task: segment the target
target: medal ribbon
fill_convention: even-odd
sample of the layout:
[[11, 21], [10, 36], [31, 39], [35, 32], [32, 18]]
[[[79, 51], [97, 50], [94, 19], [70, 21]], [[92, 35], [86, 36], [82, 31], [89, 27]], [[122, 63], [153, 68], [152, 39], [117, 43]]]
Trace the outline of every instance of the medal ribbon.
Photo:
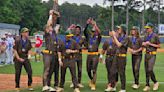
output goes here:
[[150, 40], [153, 36], [154, 33], [152, 33], [149, 35], [148, 36], [146, 39], [146, 41], [150, 41]]
[[112, 41], [112, 37], [109, 41], [109, 45], [112, 46], [113, 42]]
[[132, 44], [135, 45], [136, 43], [137, 38], [136, 37], [132, 37]]
[[70, 49], [71, 43], [70, 39], [69, 41], [66, 41], [65, 39], [65, 47], [66, 49]]
[[21, 39], [22, 45], [22, 47], [24, 50], [27, 43], [27, 40], [25, 40]]
[[118, 38], [118, 41], [121, 42], [123, 42], [121, 41], [125, 38], [125, 34], [124, 36]]
[[58, 41], [58, 40], [57, 36], [53, 35], [55, 34], [54, 33], [50, 34], [53, 40], [54, 38], [57, 43]]
[[90, 45], [93, 45], [93, 41], [97, 39], [96, 38], [95, 36], [92, 38], [90, 38]]
[[78, 36], [75, 37], [74, 35], [74, 40], [78, 43], [80, 43], [80, 37]]

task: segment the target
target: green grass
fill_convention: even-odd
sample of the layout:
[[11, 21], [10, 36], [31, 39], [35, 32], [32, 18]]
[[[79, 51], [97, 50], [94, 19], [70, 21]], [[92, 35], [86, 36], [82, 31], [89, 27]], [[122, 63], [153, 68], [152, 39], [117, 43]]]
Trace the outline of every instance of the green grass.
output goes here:
[[164, 44], [161, 44], [161, 48], [164, 48]]
[[[145, 84], [145, 76], [144, 65], [144, 61], [142, 61], [140, 72], [140, 78], [141, 86], [139, 90], [133, 90], [131, 87], [133, 79], [131, 63], [131, 59], [130, 55], [128, 55], [128, 59], [126, 69], [127, 87], [126, 85], [127, 91], [128, 92], [141, 92]], [[99, 63], [97, 74], [97, 90], [94, 92], [103, 92], [106, 86], [107, 80], [106, 73], [106, 69], [104, 64]], [[164, 82], [164, 64], [163, 59], [164, 53], [158, 53], [155, 68], [155, 73], [158, 81], [160, 82]], [[85, 88], [83, 88], [82, 87], [81, 92], [91, 92], [88, 86], [88, 81], [89, 79], [86, 70], [86, 55], [83, 55], [83, 66], [82, 83], [84, 84]], [[37, 63], [35, 62], [31, 62], [33, 71], [33, 76], [42, 76], [43, 68], [43, 63], [41, 62]], [[0, 67], [0, 74], [14, 74], [14, 66], [12, 65], [6, 65], [8, 66]], [[67, 69], [66, 81], [67, 81], [65, 85], [65, 92], [73, 92], [73, 89], [69, 88], [70, 82], [71, 80], [70, 73]], [[41, 85], [38, 85], [35, 89], [35, 91], [33, 92], [41, 92]], [[164, 83], [162, 83], [158, 92], [163, 92], [164, 90]], [[23, 89], [22, 92], [28, 92], [27, 89]], [[26, 74], [24, 69], [23, 68], [22, 74]], [[120, 88], [120, 84], [119, 82], [118, 89], [119, 90]], [[13, 92], [11, 91], [10, 91], [8, 92]]]

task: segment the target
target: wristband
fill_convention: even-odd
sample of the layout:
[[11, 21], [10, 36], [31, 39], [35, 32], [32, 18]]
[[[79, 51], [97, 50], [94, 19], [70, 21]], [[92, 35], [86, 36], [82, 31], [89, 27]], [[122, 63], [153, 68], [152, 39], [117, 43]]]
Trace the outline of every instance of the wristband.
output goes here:
[[57, 59], [60, 61], [61, 61], [61, 58]]
[[52, 15], [50, 15], [48, 20], [52, 20]]
[[31, 55], [28, 55], [28, 59], [31, 59]]
[[103, 58], [103, 55], [101, 53], [100, 58]]

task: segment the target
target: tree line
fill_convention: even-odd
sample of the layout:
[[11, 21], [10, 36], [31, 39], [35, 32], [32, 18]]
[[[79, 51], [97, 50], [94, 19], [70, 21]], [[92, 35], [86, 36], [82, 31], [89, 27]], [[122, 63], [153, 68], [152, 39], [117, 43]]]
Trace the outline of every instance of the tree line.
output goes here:
[[[1, 0], [0, 3], [0, 22], [20, 25], [25, 26], [31, 29], [31, 35], [35, 32], [39, 31], [40, 30], [42, 31], [45, 24], [46, 24], [48, 17], [48, 13], [51, 8], [52, 10], [53, 4], [53, 0], [49, 0], [48, 2], [43, 2], [40, 0]], [[103, 35], [107, 34], [107, 31], [111, 30], [112, 26], [112, 21], [111, 23], [112, 17], [112, 6], [111, 4], [107, 5], [107, 7], [100, 6], [96, 4], [94, 6], [90, 6], [85, 4], [82, 4], [78, 5], [74, 3], [72, 4], [66, 2], [59, 6], [59, 10], [61, 15], [61, 30], [66, 30], [69, 25], [74, 24], [80, 24], [84, 29], [86, 22], [86, 20], [90, 17], [94, 18], [97, 22], [98, 25], [102, 31]], [[151, 1], [145, 3], [146, 7], [148, 4], [150, 7], [146, 9], [146, 8], [142, 11], [138, 10], [143, 6], [142, 2], [138, 2], [138, 0], [129, 0], [128, 4], [122, 5], [114, 5], [114, 9], [113, 16], [114, 25], [126, 24], [127, 22], [127, 5], [128, 5], [128, 26], [129, 30], [133, 25], [140, 27], [142, 29], [143, 20], [144, 18], [144, 23], [151, 22], [155, 25], [157, 26], [159, 22], [159, 17], [158, 4], [156, 0], [149, 0]], [[164, 25], [164, 7], [160, 7], [160, 21], [161, 25], [163, 23]], [[106, 1], [111, 2], [111, 0]], [[143, 13], [144, 11], [144, 15], [143, 17]]]

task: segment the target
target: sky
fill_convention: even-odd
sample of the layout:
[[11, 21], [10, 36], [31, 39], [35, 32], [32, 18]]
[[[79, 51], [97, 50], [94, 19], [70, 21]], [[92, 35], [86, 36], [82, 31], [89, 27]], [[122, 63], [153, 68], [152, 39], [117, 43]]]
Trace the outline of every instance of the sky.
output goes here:
[[[63, 3], [67, 1], [67, 2], [72, 3], [78, 3], [76, 4], [84, 3], [92, 6], [96, 3], [99, 5], [103, 6], [103, 0], [59, 0], [59, 4], [61, 5]], [[45, 1], [49, 1], [47, 0], [42, 0]]]
[[[73, 3], [77, 3], [79, 5], [81, 3], [82, 3], [93, 6], [94, 4], [95, 6], [95, 2], [96, 3], [101, 6], [105, 7], [110, 5], [110, 3], [106, 3], [106, 5], [103, 5], [103, 1], [105, 0], [58, 0], [59, 4], [60, 5], [65, 2], [68, 1], [66, 2]], [[121, 3], [119, 2], [120, 3], [116, 3], [120, 5], [121, 4], [122, 5], [123, 4], [122, 0], [118, 0], [122, 2]], [[143, 7], [139, 9], [140, 13], [143, 9]], [[146, 10], [148, 7], [150, 6], [146, 6]], [[44, 1], [49, 1], [47, 0], [41, 0]], [[163, 7], [164, 5], [164, 0], [163, 1]], [[142, 0], [137, 0], [140, 1]], [[161, 1], [162, 1], [163, 0], [161, 0]]]

